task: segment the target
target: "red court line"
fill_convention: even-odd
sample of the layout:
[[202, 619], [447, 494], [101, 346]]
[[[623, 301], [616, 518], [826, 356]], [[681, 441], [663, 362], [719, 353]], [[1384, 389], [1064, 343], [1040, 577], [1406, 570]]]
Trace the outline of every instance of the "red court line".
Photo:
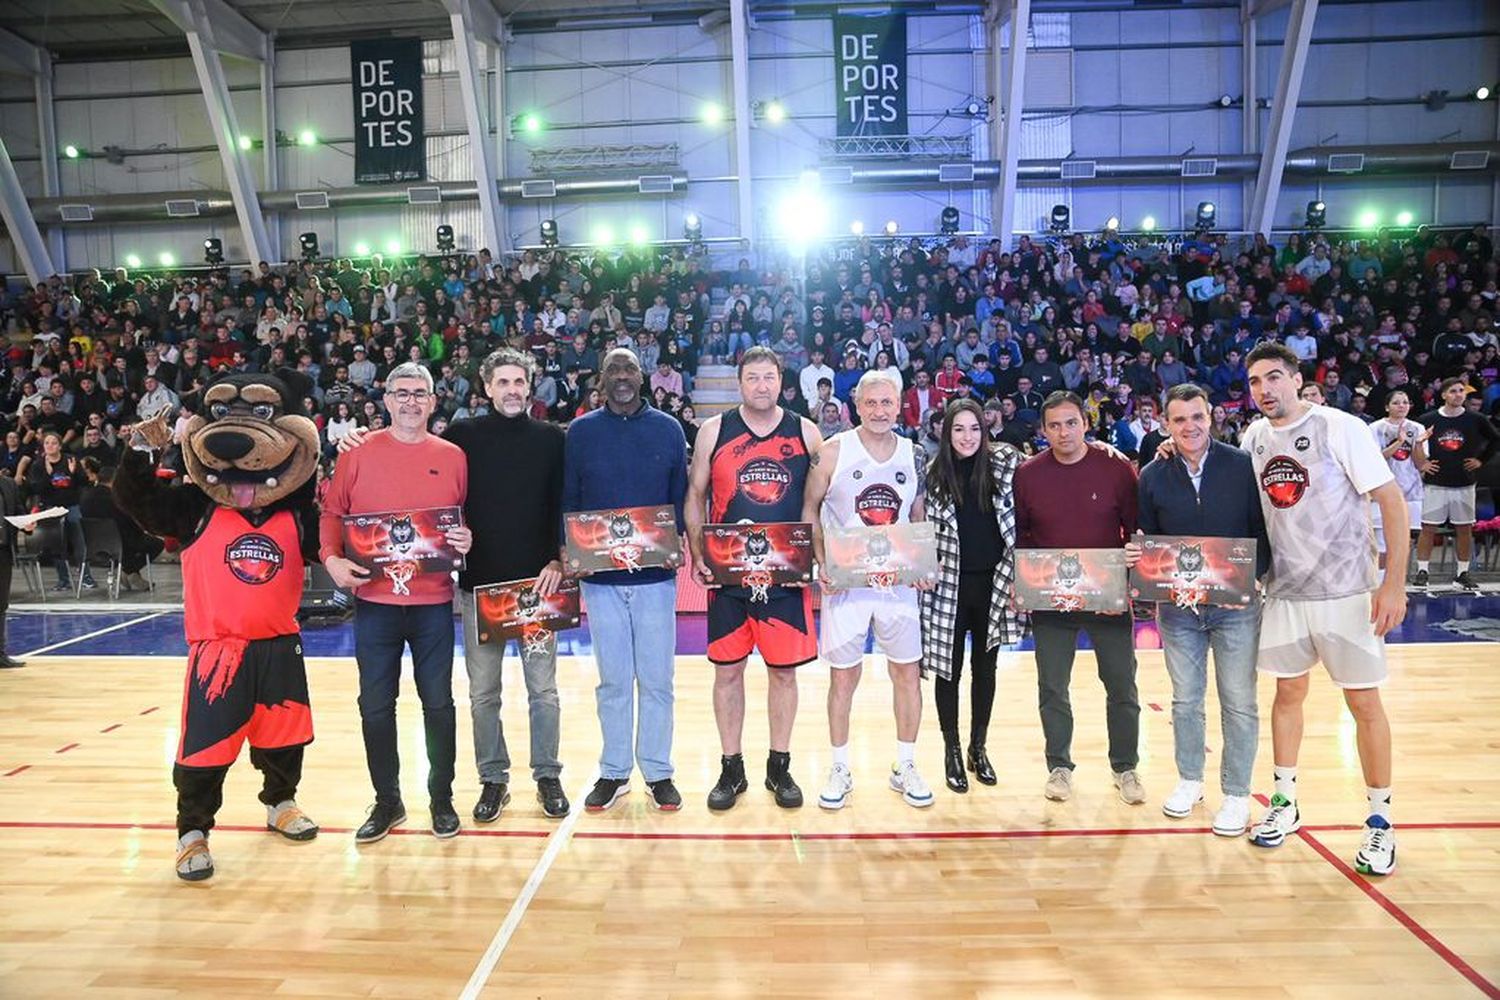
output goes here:
[[1495, 1000], [1500, 997], [1500, 987], [1491, 982], [1443, 943], [1400, 906], [1387, 897], [1366, 879], [1357, 874], [1352, 868], [1304, 828], [1298, 834], [1301, 839], [1398, 922], [1486, 996]]
[[152, 706], [138, 713], [139, 716], [144, 716], [152, 713], [158, 710], [160, 706]]
[[81, 745], [75, 741], [74, 743], [70, 743], [53, 752], [56, 754], [60, 754], [65, 753]]
[[1156, 703], [1148, 703], [1148, 707], [1152, 710], [1156, 712], [1161, 712], [1162, 710], [1161, 706]]
[[102, 734], [106, 734], [120, 728], [123, 724], [115, 723], [99, 731]]
[[28, 764], [19, 766], [7, 772], [5, 772], [4, 777], [9, 777], [17, 775], [29, 769], [32, 766]]

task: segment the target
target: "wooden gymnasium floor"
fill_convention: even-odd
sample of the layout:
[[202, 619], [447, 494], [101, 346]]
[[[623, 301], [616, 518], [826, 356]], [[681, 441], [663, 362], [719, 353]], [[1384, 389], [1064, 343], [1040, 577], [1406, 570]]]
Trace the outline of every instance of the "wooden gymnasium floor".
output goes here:
[[[1002, 783], [957, 797], [941, 786], [940, 743], [928, 693], [919, 760], [939, 799], [931, 810], [912, 810], [884, 785], [894, 742], [888, 681], [878, 658], [869, 658], [854, 717], [855, 798], [842, 813], [824, 813], [813, 803], [828, 764], [822, 668], [804, 669], [793, 764], [809, 805], [784, 813], [755, 784], [733, 812], [711, 816], [702, 803], [719, 765], [707, 662], [698, 654], [678, 657], [675, 755], [686, 808], [674, 816], [649, 811], [640, 781], [615, 811], [548, 822], [533, 801], [528, 770], [518, 769], [514, 801], [497, 824], [478, 828], [467, 815], [476, 793], [462, 668], [458, 668], [460, 838], [442, 843], [427, 835], [419, 706], [408, 681], [402, 692], [401, 725], [409, 822], [401, 834], [361, 850], [351, 840], [370, 800], [355, 707], [355, 667], [347, 655], [309, 660], [319, 738], [308, 754], [301, 802], [325, 827], [316, 842], [296, 846], [264, 832], [256, 774], [243, 757], [231, 774], [214, 844], [218, 876], [198, 886], [174, 878], [170, 776], [183, 663], [180, 656], [108, 655], [161, 647], [174, 618], [123, 616], [102, 634], [71, 638], [0, 680], [0, 997], [327, 996], [424, 997], [1139, 997], [1500, 997], [1500, 645], [1462, 642], [1393, 645], [1388, 701], [1395, 732], [1399, 871], [1379, 882], [1349, 870], [1364, 802], [1351, 725], [1328, 683], [1315, 683], [1300, 781], [1306, 828], [1273, 853], [1207, 832], [1218, 791], [1188, 821], [1171, 822], [1158, 809], [1173, 780], [1169, 687], [1157, 650], [1139, 654], [1147, 806], [1127, 808], [1113, 794], [1104, 757], [1102, 691], [1083, 652], [1074, 679], [1078, 792], [1069, 804], [1047, 803], [1030, 653], [1004, 654], [990, 749]], [[579, 805], [598, 754], [591, 659], [573, 655], [562, 661], [564, 787]], [[762, 673], [751, 669], [747, 747], [752, 783], [761, 773], [766, 737]], [[508, 659], [506, 724], [513, 755], [526, 760], [526, 720], [514, 658]], [[1270, 684], [1263, 684], [1258, 790], [1268, 785]], [[1217, 746], [1216, 707], [1210, 694], [1210, 742]]]

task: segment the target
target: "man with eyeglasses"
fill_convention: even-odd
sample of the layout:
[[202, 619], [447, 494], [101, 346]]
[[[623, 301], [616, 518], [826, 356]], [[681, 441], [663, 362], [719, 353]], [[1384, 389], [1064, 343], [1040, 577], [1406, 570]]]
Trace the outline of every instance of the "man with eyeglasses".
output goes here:
[[[391, 370], [384, 399], [391, 416], [390, 429], [370, 434], [363, 447], [341, 456], [323, 506], [320, 524], [320, 556], [335, 584], [356, 593], [355, 652], [360, 682], [359, 705], [368, 768], [376, 795], [375, 805], [354, 838], [361, 844], [377, 842], [406, 819], [399, 781], [396, 712], [403, 649], [409, 646], [425, 723], [432, 832], [439, 839], [455, 836], [461, 827], [451, 799], [457, 745], [452, 683], [454, 633], [452, 616], [453, 584], [447, 573], [417, 573], [399, 587], [389, 573], [380, 576], [344, 557], [342, 518], [347, 515], [465, 505], [467, 494], [467, 460], [459, 447], [429, 434], [428, 425], [436, 403], [431, 372], [420, 363], [408, 362]], [[460, 553], [467, 553], [473, 540], [469, 527], [449, 529], [446, 540]]]

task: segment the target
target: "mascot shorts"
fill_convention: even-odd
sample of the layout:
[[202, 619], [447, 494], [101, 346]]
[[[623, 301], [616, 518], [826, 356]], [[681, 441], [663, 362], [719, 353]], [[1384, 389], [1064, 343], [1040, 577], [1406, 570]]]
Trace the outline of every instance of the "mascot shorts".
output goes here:
[[306, 745], [314, 739], [300, 633], [263, 639], [221, 639], [190, 643], [177, 764], [187, 767], [214, 768], [232, 765], [247, 739], [252, 748], [267, 750]]

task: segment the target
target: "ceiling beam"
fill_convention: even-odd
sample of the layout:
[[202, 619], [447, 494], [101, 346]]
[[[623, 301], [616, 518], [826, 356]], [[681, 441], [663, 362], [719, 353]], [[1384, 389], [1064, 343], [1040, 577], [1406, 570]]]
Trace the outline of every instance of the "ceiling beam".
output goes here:
[[23, 38], [3, 28], [0, 28], [0, 73], [37, 77], [43, 74], [44, 62], [43, 58], [45, 50], [27, 41]]
[[266, 44], [267, 34], [223, 0], [151, 0], [152, 4], [175, 25], [186, 34], [198, 34], [202, 42], [219, 54], [231, 56], [253, 62], [262, 62]]

